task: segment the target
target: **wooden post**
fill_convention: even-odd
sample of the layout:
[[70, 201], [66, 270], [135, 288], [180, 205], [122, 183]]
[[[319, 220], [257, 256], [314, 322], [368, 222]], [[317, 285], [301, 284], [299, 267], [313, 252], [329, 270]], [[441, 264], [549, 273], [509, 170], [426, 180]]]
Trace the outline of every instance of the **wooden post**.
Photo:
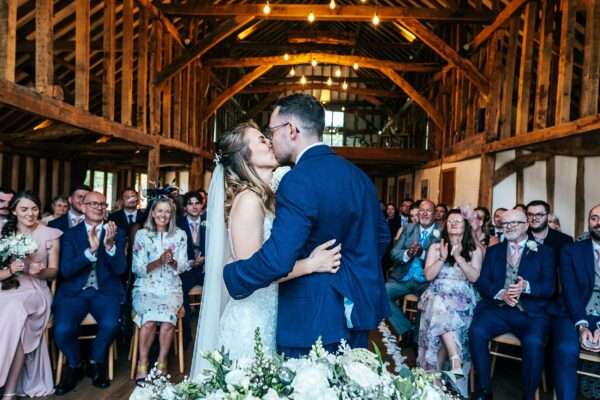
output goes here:
[[547, 202], [550, 206], [551, 210], [554, 210], [554, 206], [555, 178], [555, 168], [556, 164], [554, 155], [546, 160], [546, 196]]
[[136, 112], [137, 121], [136, 125], [146, 133], [148, 132], [147, 117], [147, 107], [148, 103], [147, 99], [148, 77], [148, 25], [149, 21], [148, 16], [148, 10], [145, 8], [140, 8], [140, 19], [137, 49], [138, 53], [137, 80], [137, 114]]
[[600, 3], [596, 0], [585, 0], [586, 10], [586, 22], [584, 51], [583, 76], [581, 102], [581, 116], [586, 116], [596, 114], [598, 109], [598, 88], [600, 76]]
[[[523, 167], [518, 167], [516, 173], [516, 203], [524, 203], [524, 178]], [[521, 150], [517, 149], [515, 155], [515, 159], [519, 159], [523, 155]]]
[[490, 95], [486, 105], [486, 141], [492, 141], [498, 139], [498, 133], [500, 106], [500, 97], [503, 71], [501, 54], [499, 49], [502, 36], [501, 32], [496, 31], [489, 45], [488, 52], [488, 66], [489, 74], [488, 76], [491, 80], [491, 84]]
[[75, 106], [88, 110], [89, 106], [90, 74], [90, 2], [87, 0], [76, 0], [76, 32], [75, 55]]
[[202, 188], [203, 184], [204, 170], [204, 159], [201, 157], [194, 157], [192, 160], [189, 182], [189, 190], [196, 190]]
[[159, 183], [160, 161], [160, 144], [155, 147], [151, 148], [148, 152], [148, 168], [147, 170], [148, 182], [153, 182], [158, 185]]
[[534, 120], [534, 129], [542, 129], [546, 127], [547, 123], [551, 66], [553, 35], [554, 5], [552, 1], [542, 1], [542, 15], [541, 19], [539, 40], [540, 42], [538, 58], [536, 96]]
[[25, 187], [24, 185], [25, 190], [33, 191], [35, 190], [34, 173], [34, 160], [33, 158], [28, 156], [26, 159], [25, 178], [26, 176], [25, 183]]
[[161, 128], [161, 117], [160, 113], [161, 109], [161, 91], [159, 86], [153, 82], [162, 67], [162, 59], [163, 37], [162, 27], [156, 19], [153, 23], [154, 47], [151, 57], [153, 58], [153, 62], [151, 66], [151, 77], [150, 81], [151, 85], [150, 102], [151, 106], [150, 108], [151, 116], [150, 114], [151, 128], [150, 130], [153, 135], [159, 135]]
[[571, 0], [561, 0], [562, 15], [560, 47], [558, 74], [556, 109], [556, 115], [555, 120], [557, 125], [563, 122], [568, 122], [570, 119], [571, 94], [573, 73], [573, 49], [575, 45], [574, 39], [575, 23], [575, 6]]
[[188, 132], [190, 108], [189, 95], [190, 91], [191, 71], [191, 67], [187, 66], [182, 72], [182, 97], [181, 106], [182, 110], [181, 119], [181, 136], [180, 140], [184, 143], [188, 143], [189, 132]]
[[104, 65], [103, 86], [102, 110], [103, 116], [111, 120], [115, 119], [115, 34], [115, 14], [116, 16], [115, 0], [104, 0], [104, 7], [103, 36], [103, 44], [104, 56], [103, 61]]
[[508, 47], [506, 55], [506, 62], [503, 82], [501, 111], [500, 112], [500, 137], [503, 138], [510, 137], [512, 132], [512, 115], [513, 101], [514, 79], [511, 78], [515, 75], [517, 52], [518, 37], [520, 21], [520, 15], [510, 18], [509, 30]]
[[16, 40], [17, 14], [17, 0], [0, 0], [0, 78], [15, 82]]
[[63, 165], [63, 193], [69, 193], [71, 189], [71, 178], [72, 166], [70, 161], [65, 161]]
[[535, 30], [535, 25], [537, 13], [537, 6], [536, 2], [529, 2], [526, 7], [525, 12], [525, 22], [523, 32], [523, 39], [521, 49], [521, 56], [518, 85], [518, 91], [516, 117], [516, 135], [526, 134], [528, 127], [529, 107], [533, 57]]
[[123, 33], [122, 40], [122, 54], [121, 58], [122, 62], [121, 75], [121, 123], [125, 125], [132, 125], [133, 91], [132, 93], [133, 70], [133, 0], [123, 0], [123, 21], [122, 25]]
[[481, 157], [480, 177], [479, 188], [478, 205], [486, 207], [491, 210], [493, 203], [493, 183], [495, 167], [495, 159], [496, 157], [494, 153], [484, 153]]
[[59, 180], [60, 164], [59, 160], [52, 160], [52, 178], [51, 197], [53, 198], [59, 194], [63, 194], [67, 195], [70, 193], [66, 192], [62, 193], [60, 190], [59, 185]]
[[17, 153], [12, 155], [11, 176], [11, 188], [16, 191], [20, 190], [19, 183], [20, 157]]
[[53, 0], [36, 0], [35, 17], [35, 44], [36, 48], [35, 65], [35, 82], [37, 91], [46, 94], [52, 94], [53, 75]]
[[39, 158], [39, 173], [38, 190], [37, 192], [39, 196], [43, 209], [47, 204], [47, 158]]
[[576, 177], [575, 198], [575, 237], [579, 236], [584, 231], [585, 227], [585, 157], [577, 157], [577, 173]]
[[[162, 127], [161, 136], [169, 138], [171, 137], [171, 105], [172, 95], [171, 91], [172, 85], [172, 81], [168, 80], [161, 86], [162, 92]], [[168, 66], [171, 60], [172, 45], [173, 41], [171, 36], [164, 36], [164, 64]]]

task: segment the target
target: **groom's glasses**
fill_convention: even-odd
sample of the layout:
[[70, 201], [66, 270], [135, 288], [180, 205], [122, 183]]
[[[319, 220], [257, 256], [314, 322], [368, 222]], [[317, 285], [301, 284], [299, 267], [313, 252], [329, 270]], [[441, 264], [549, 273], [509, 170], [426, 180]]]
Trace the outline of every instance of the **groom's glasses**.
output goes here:
[[268, 138], [270, 139], [273, 137], [273, 133], [277, 130], [287, 125], [290, 125], [290, 122], [285, 122], [285, 123], [272, 127], [266, 127], [263, 134]]

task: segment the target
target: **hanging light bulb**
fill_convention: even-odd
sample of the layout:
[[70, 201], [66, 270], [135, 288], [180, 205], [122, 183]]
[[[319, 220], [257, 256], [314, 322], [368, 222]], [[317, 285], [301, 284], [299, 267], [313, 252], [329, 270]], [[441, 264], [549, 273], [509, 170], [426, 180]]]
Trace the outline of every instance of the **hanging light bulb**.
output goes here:
[[353, 69], [356, 70], [360, 69], [359, 68], [359, 64], [358, 63], [354, 63], [353, 65]]
[[335, 76], [339, 78], [341, 76], [342, 72], [340, 68], [338, 67], [335, 71]]
[[343, 90], [347, 90], [348, 88], [348, 84], [345, 80], [342, 84], [342, 88]]
[[310, 11], [307, 18], [309, 23], [311, 23], [315, 21], [315, 16], [313, 12], [314, 11]]
[[300, 80], [300, 84], [305, 85], [307, 82], [307, 80], [305, 76], [303, 74]]
[[268, 0], [267, 1], [263, 8], [263, 12], [265, 15], [269, 15], [271, 11], [271, 8]]
[[317, 62], [316, 59], [312, 59], [311, 62], [312, 67], [316, 67], [317, 66]]
[[378, 25], [380, 23], [380, 19], [377, 14], [378, 13], [375, 13], [372, 19], [373, 26], [374, 25]]
[[335, 10], [336, 6], [335, 0], [331, 0], [329, 4], [329, 8], [333, 10], [334, 8]]
[[290, 76], [294, 77], [296, 73], [295, 69], [293, 66], [290, 70], [289, 75], [290, 73]]
[[345, 111], [345, 107], [343, 105], [341, 108], [341, 111]]
[[287, 53], [285, 53], [283, 57], [285, 61], [288, 61], [289, 59], [289, 54]]
[[328, 77], [327, 81], [326, 82], [327, 85], [330, 86], [331, 86], [333, 82], [331, 78], [332, 77]]

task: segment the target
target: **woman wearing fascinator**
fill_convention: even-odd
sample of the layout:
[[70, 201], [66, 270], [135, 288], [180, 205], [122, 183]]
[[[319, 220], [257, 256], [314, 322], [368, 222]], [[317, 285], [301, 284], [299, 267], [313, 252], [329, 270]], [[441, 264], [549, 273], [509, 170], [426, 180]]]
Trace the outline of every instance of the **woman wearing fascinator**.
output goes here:
[[[246, 259], [256, 252], [269, 237], [275, 214], [275, 191], [289, 167], [280, 168], [275, 158], [270, 139], [263, 134], [254, 122], [244, 122], [222, 136], [217, 142], [216, 167], [213, 173], [208, 195], [206, 257], [203, 297], [197, 331], [191, 374], [192, 379], [199, 377], [209, 365], [203, 358], [204, 353], [224, 347], [232, 359], [248, 358], [253, 356], [255, 330], [259, 328], [265, 351], [273, 353], [277, 350], [275, 339], [278, 296], [278, 284], [274, 283], [265, 288], [256, 291], [248, 297], [240, 300], [230, 298], [223, 282], [223, 266], [232, 260]], [[339, 267], [341, 255], [339, 246], [332, 247], [334, 241], [328, 241], [315, 248], [308, 258], [297, 261], [292, 271], [283, 281], [314, 273], [336, 273]]]

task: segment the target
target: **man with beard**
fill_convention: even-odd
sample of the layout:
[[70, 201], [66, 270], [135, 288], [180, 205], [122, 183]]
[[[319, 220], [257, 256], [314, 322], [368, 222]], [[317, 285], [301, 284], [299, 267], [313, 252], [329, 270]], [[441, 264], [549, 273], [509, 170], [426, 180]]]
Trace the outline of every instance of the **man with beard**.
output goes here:
[[600, 352], [600, 203], [590, 210], [588, 218], [589, 228], [589, 238], [566, 246], [561, 250], [560, 277], [563, 290], [560, 300], [566, 308], [566, 316], [556, 316], [553, 322], [553, 367], [554, 383], [558, 400], [577, 399], [577, 368], [580, 348], [595, 352]]
[[549, 223], [550, 208], [549, 204], [541, 200], [533, 200], [527, 206], [527, 214], [529, 225], [529, 232], [537, 243], [550, 247], [553, 249], [557, 263], [556, 264], [558, 268], [559, 263], [561, 248], [565, 245], [574, 242], [572, 237], [561, 232], [550, 228]]
[[401, 226], [405, 226], [407, 224], [411, 222], [409, 213], [410, 209], [413, 204], [413, 200], [411, 199], [407, 199], [403, 200], [399, 208], [399, 215], [401, 222]]
[[3, 187], [0, 187], [0, 233], [10, 213], [9, 205], [16, 193], [11, 189]]
[[143, 224], [143, 214], [142, 210], [139, 210], [140, 200], [138, 193], [132, 188], [126, 188], [122, 193], [123, 208], [110, 214], [109, 219], [110, 221], [114, 221], [117, 226], [125, 231], [129, 237], [129, 235], [134, 224]]
[[83, 209], [83, 204], [85, 197], [92, 189], [86, 185], [77, 185], [72, 189], [68, 198], [69, 210], [66, 214], [61, 217], [49, 222], [48, 226], [65, 232], [69, 229], [77, 225], [84, 220]]

